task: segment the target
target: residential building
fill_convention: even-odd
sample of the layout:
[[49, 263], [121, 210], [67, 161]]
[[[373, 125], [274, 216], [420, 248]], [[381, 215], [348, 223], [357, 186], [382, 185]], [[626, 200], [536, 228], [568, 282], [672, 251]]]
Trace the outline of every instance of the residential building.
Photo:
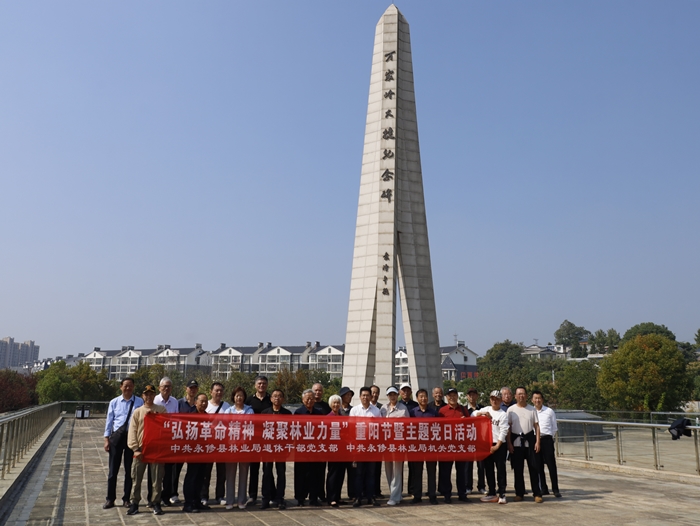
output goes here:
[[11, 368], [18, 368], [22, 367], [26, 364], [36, 362], [38, 358], [40, 347], [33, 340], [29, 340], [22, 343], [15, 342], [13, 337], [7, 337], [0, 340], [0, 369]]

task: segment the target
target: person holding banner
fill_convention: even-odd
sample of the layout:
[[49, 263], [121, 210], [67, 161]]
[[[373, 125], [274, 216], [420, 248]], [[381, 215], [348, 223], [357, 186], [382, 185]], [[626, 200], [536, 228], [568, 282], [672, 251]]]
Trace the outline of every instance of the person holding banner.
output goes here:
[[[201, 502], [200, 491], [204, 481], [204, 469], [208, 464], [193, 462], [188, 462], [186, 475], [183, 484], [183, 494], [185, 501], [182, 511], [185, 513], [197, 513], [201, 510], [210, 508]], [[206, 393], [199, 393], [196, 399], [197, 414], [207, 414], [208, 398]]]
[[[211, 384], [210, 400], [205, 411], [210, 414], [223, 414], [230, 407], [228, 403], [223, 400], [224, 392], [224, 387], [222, 383], [216, 381]], [[225, 494], [226, 472], [226, 464], [217, 462], [216, 465], [216, 471], [215, 502], [223, 505], [227, 504], [224, 499]], [[201, 489], [201, 497], [202, 505], [206, 508], [208, 504], [210, 483], [213, 464], [205, 464], [203, 469], [204, 477]]]
[[[440, 417], [437, 407], [435, 403], [429, 403], [428, 397], [428, 393], [426, 389], [419, 389], [416, 394], [417, 401], [419, 406], [410, 411], [411, 417], [418, 418], [433, 418]], [[414, 476], [411, 481], [413, 485], [409, 485], [408, 490], [413, 496], [412, 504], [419, 504], [422, 500], [422, 495], [423, 461], [409, 462], [409, 470], [413, 470]], [[426, 461], [425, 465], [427, 473], [427, 481], [429, 502], [434, 505], [438, 504], [437, 497], [436, 461]], [[440, 396], [442, 396], [442, 391], [439, 387], [435, 389], [440, 389]]]
[[[226, 462], [225, 466], [226, 474], [226, 487], [225, 508], [229, 510], [233, 509], [234, 496], [235, 492], [236, 473], [238, 470], [238, 491], [237, 500], [239, 509], [246, 509], [247, 497], [246, 493], [248, 478], [248, 473], [249, 463]], [[225, 410], [225, 414], [254, 414], [253, 408], [245, 403], [247, 396], [243, 387], [239, 386], [234, 389], [231, 398], [232, 406]]]
[[[464, 408], [458, 401], [458, 391], [454, 388], [447, 389], [447, 396], [448, 404], [440, 409], [440, 416], [447, 418], [465, 418], [469, 415]], [[452, 461], [441, 461], [440, 464], [438, 491], [443, 495], [445, 503], [451, 504], [452, 484], [451, 479]], [[466, 491], [466, 461], [454, 461], [456, 473], [457, 492], [459, 501], [468, 502]]]
[[[304, 505], [306, 497], [309, 496], [309, 506], [320, 506], [320, 486], [324, 485], [324, 469], [325, 463], [321, 462], [294, 462], [294, 487], [295, 497], [300, 507]], [[315, 415], [322, 416], [322, 411], [315, 406], [315, 397], [312, 389], [306, 389], [302, 394], [302, 401], [304, 405], [295, 411], [294, 415]]]
[[133, 451], [133, 461], [131, 474], [133, 487], [130, 502], [130, 506], [127, 515], [137, 515], [141, 496], [141, 486], [145, 470], [148, 468], [149, 474], [149, 499], [154, 515], [163, 515], [161, 504], [161, 499], [164, 465], [160, 463], [147, 464], [141, 459], [144, 433], [144, 418], [147, 413], [165, 413], [167, 408], [162, 405], [153, 403], [156, 395], [156, 388], [149, 383], [142, 391], [143, 405], [132, 413], [127, 442], [129, 449]]
[[[270, 502], [276, 501], [280, 510], [286, 510], [285, 494], [286, 486], [286, 462], [264, 462], [263, 467], [262, 492], [262, 510], [269, 508]], [[277, 415], [283, 418], [292, 414], [289, 410], [283, 407], [285, 396], [283, 391], [279, 389], [275, 389], [271, 395], [272, 407], [263, 410], [261, 414]], [[276, 485], [273, 474], [273, 466], [277, 474], [277, 478]]]
[[[488, 494], [480, 499], [483, 502], [497, 502], [501, 504], [506, 504], [505, 490], [507, 483], [507, 475], [506, 460], [508, 427], [507, 414], [501, 409], [502, 399], [500, 390], [495, 390], [490, 393], [490, 407], [480, 409], [472, 413], [472, 416], [485, 416], [491, 419], [492, 427], [492, 446], [490, 450], [491, 454], [483, 461], [484, 468], [488, 486]], [[496, 469], [498, 486], [496, 489], [496, 479], [494, 475], [494, 468]]]
[[[326, 489], [327, 501], [330, 506], [337, 508], [342, 501], [341, 498], [343, 482], [345, 477], [345, 471], [347, 467], [347, 462], [328, 462], [328, 473], [326, 481]], [[342, 403], [340, 395], [332, 395], [329, 399], [329, 404], [331, 411], [328, 415], [334, 417], [343, 417], [341, 411]]]
[[[263, 375], [258, 375], [255, 379], [255, 392], [246, 399], [245, 403], [253, 408], [254, 414], [261, 414], [263, 410], [270, 408], [272, 406], [270, 394], [267, 392], [268, 386], [268, 378]], [[249, 464], [249, 482], [248, 493], [249, 495], [248, 504], [254, 504], [257, 500], [259, 485], [259, 480], [260, 462], [254, 462]]]
[[[375, 479], [374, 481], [375, 462], [357, 462], [354, 490], [356, 497], [352, 507], [360, 507], [362, 504], [362, 497], [366, 498], [367, 502], [375, 506], [381, 506], [374, 496], [375, 492]], [[361, 404], [353, 407], [350, 411], [350, 417], [372, 417], [376, 418], [381, 417], [380, 410], [375, 406], [371, 404], [371, 391], [369, 387], [362, 387], [360, 390], [360, 400]]]
[[[402, 496], [403, 470], [403, 461], [395, 461], [387, 460], [385, 463], [385, 471], [390, 490], [390, 495], [387, 504], [390, 506], [394, 506], [400, 503]], [[381, 417], [392, 418], [410, 418], [408, 409], [401, 400], [399, 402], [399, 393], [395, 386], [390, 386], [386, 391], [389, 402], [380, 409]]]

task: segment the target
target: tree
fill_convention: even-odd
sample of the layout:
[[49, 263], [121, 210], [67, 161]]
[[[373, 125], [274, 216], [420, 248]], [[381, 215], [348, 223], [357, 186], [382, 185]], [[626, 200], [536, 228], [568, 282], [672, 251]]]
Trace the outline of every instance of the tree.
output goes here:
[[700, 329], [698, 329], [695, 335], [695, 343], [698, 348], [700, 348]]
[[561, 372], [556, 377], [557, 408], [564, 409], [579, 409], [593, 411], [600, 411], [608, 408], [608, 404], [601, 394], [597, 382], [599, 367], [589, 360], [579, 362], [568, 362]]
[[509, 340], [497, 343], [487, 351], [484, 357], [478, 358], [477, 363], [480, 374], [496, 371], [515, 369], [523, 366], [526, 361], [522, 354], [524, 347], [522, 343], [514, 343]]
[[86, 401], [104, 401], [111, 400], [118, 392], [118, 388], [116, 382], [109, 382], [106, 369], [102, 369], [99, 373], [92, 369], [87, 362], [81, 361], [75, 366], [67, 370], [68, 374], [77, 382], [79, 390], [78, 398], [75, 400]]
[[658, 334], [639, 335], [623, 344], [617, 351], [606, 356], [601, 363], [597, 383], [603, 397], [615, 408], [622, 410], [647, 411], [673, 411], [679, 409], [683, 403], [689, 399], [691, 394], [691, 380], [686, 371], [686, 362], [675, 341]]
[[669, 330], [665, 325], [660, 325], [650, 322], [645, 322], [635, 325], [626, 331], [620, 343], [623, 344], [641, 335], [656, 334], [663, 336], [671, 340], [675, 341], [676, 337], [674, 333]]
[[621, 339], [621, 335], [614, 329], [612, 328], [607, 331], [607, 340], [606, 344], [608, 353], [612, 352], [619, 346]]
[[80, 400], [81, 388], [78, 381], [70, 374], [65, 362], [61, 360], [53, 363], [49, 368], [38, 373], [37, 391], [40, 404], [45, 404], [60, 401]]
[[588, 342], [588, 348], [590, 353], [597, 354], [601, 354], [605, 352], [605, 348], [607, 344], [608, 338], [606, 332], [601, 329], [599, 329], [589, 337]]
[[554, 334], [556, 344], [571, 348], [571, 358], [578, 358], [585, 357], [587, 353], [580, 344], [581, 340], [589, 337], [591, 333], [581, 326], [582, 327], [577, 326], [568, 320], [564, 320]]
[[283, 368], [273, 379], [271, 389], [281, 389], [285, 394], [286, 403], [300, 403], [303, 390], [310, 388], [307, 371], [300, 369], [293, 372]]
[[0, 399], [0, 413], [22, 409], [35, 403], [33, 389], [35, 385], [35, 381], [33, 377], [24, 375], [9, 369], [4, 369], [0, 371], [0, 392], [3, 393]]

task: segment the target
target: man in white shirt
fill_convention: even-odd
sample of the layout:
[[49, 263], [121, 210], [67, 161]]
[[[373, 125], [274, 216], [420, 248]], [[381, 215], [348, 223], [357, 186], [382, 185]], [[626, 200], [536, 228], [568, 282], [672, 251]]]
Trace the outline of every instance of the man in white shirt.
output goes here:
[[[502, 398], [500, 390], [493, 390], [490, 395], [491, 406], [473, 412], [471, 416], [485, 416], [491, 418], [492, 428], [492, 444], [489, 457], [483, 460], [488, 487], [488, 494], [481, 498], [481, 502], [497, 502], [502, 505], [506, 503], [505, 491], [507, 483], [506, 454], [507, 450], [507, 437], [509, 429], [506, 412], [501, 409]], [[496, 480], [494, 476], [494, 466], [497, 470], [498, 491], [496, 491]]]
[[[224, 387], [220, 382], [214, 382], [211, 387], [210, 399], [206, 408], [206, 412], [210, 414], [224, 414], [230, 406], [227, 402], [223, 401]], [[216, 472], [217, 478], [215, 492], [215, 501], [222, 505], [226, 504], [225, 498], [226, 464], [216, 462]], [[209, 463], [203, 467], [203, 483], [201, 489], [201, 497], [202, 505], [206, 507], [208, 503], [209, 495], [209, 489], [213, 464]]]
[[[366, 498], [368, 503], [378, 507], [381, 504], [374, 498], [375, 486], [375, 462], [357, 462], [355, 481], [355, 500], [352, 507], [360, 507], [362, 504], [362, 497]], [[350, 411], [349, 417], [381, 417], [380, 410], [375, 406], [371, 404], [371, 389], [363, 386], [360, 390], [360, 400], [361, 404], [353, 407]]]
[[[403, 461], [395, 461], [387, 460], [385, 463], [385, 471], [390, 490], [390, 497], [387, 503], [390, 507], [400, 503], [402, 496], [402, 488], [403, 482], [402, 478], [403, 472]], [[396, 418], [409, 418], [410, 416], [408, 409], [403, 402], [398, 399], [399, 395], [397, 387], [391, 386], [386, 391], [389, 402], [380, 409], [381, 417]]]
[[539, 469], [539, 476], [540, 488], [543, 495], [549, 495], [545, 474], [545, 464], [549, 471], [553, 493], [555, 497], [560, 498], [561, 494], [559, 491], [555, 449], [554, 441], [554, 437], [558, 429], [556, 415], [552, 409], [543, 405], [543, 394], [539, 391], [533, 391], [532, 396], [532, 401], [534, 406], [537, 411], [540, 431], [540, 450], [537, 454]]
[[[164, 407], [166, 413], [179, 413], [179, 402], [175, 397], [171, 396], [172, 392], [172, 382], [170, 378], [166, 376], [160, 380], [159, 387], [159, 394], [156, 395], [153, 403]], [[162, 488], [162, 506], [171, 506], [171, 497], [174, 496], [177, 483], [174, 479], [175, 469], [175, 464], [169, 463], [164, 464]], [[151, 480], [151, 470], [148, 470], [148, 502], [151, 503], [151, 491], [152, 487]]]
[[539, 472], [536, 455], [540, 450], [540, 432], [535, 408], [527, 403], [527, 393], [525, 387], [518, 387], [515, 392], [516, 404], [509, 407], [507, 412], [510, 431], [508, 438], [508, 449], [512, 457], [512, 465], [514, 471], [516, 502], [523, 500], [525, 492], [524, 473], [524, 464], [527, 462], [531, 486], [535, 502], [539, 504], [543, 502], [539, 485]]

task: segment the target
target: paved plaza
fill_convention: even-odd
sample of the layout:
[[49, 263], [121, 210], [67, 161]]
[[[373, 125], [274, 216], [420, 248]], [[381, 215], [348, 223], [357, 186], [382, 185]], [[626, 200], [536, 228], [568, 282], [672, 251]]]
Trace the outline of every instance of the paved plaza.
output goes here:
[[[564, 467], [560, 471], [560, 482], [563, 498], [546, 497], [543, 504], [535, 504], [530, 497], [520, 503], [512, 502], [512, 473], [509, 472], [509, 503], [505, 505], [480, 503], [474, 495], [469, 503], [462, 503], [453, 498], [453, 504], [429, 505], [426, 500], [421, 505], [402, 504], [396, 507], [382, 506], [378, 508], [296, 508], [292, 499], [286, 512], [273, 509], [262, 511], [256, 506], [245, 510], [226, 511], [220, 506], [213, 506], [212, 510], [196, 514], [184, 514], [177, 507], [165, 508], [165, 515], [155, 518], [142, 503], [141, 513], [133, 517], [127, 516], [125, 508], [102, 509], [106, 488], [109, 455], [102, 450], [104, 419], [95, 418], [87, 420], [66, 419], [47, 450], [44, 460], [35, 470], [23, 495], [16, 503], [8, 524], [54, 525], [113, 524], [214, 525], [351, 525], [355, 524], [423, 526], [427, 524], [453, 525], [474, 524], [635, 524], [697, 524], [700, 513], [700, 486], [643, 477]], [[292, 464], [288, 463], [288, 495], [292, 494]], [[386, 481], [382, 486], [386, 494]]]

